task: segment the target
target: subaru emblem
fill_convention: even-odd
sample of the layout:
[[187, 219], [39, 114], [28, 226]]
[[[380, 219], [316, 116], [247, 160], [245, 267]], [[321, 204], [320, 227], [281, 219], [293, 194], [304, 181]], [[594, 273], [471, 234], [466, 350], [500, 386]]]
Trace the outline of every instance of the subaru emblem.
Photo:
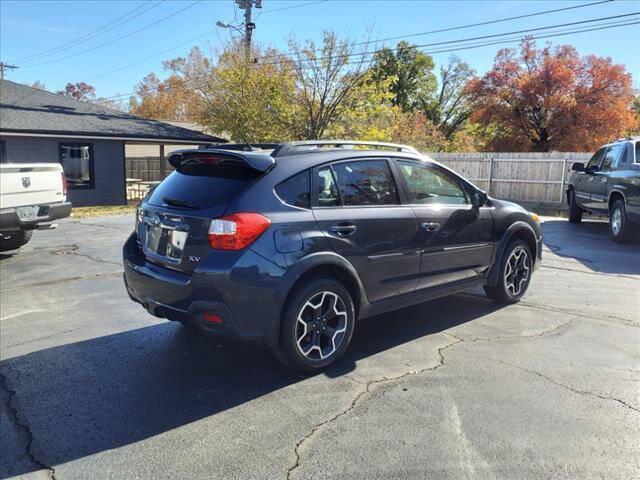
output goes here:
[[22, 184], [25, 189], [30, 187], [31, 183], [30, 177], [22, 177], [21, 182], [22, 180]]

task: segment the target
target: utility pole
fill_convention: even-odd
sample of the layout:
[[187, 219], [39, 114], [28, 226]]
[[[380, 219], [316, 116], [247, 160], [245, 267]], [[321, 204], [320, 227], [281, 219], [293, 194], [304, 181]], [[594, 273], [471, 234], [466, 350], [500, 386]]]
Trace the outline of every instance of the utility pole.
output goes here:
[[13, 70], [18, 68], [18, 66], [14, 65], [7, 64], [3, 62], [0, 62], [0, 77], [3, 81], [4, 80], [5, 70]]
[[236, 0], [237, 5], [238, 3], [239, 8], [245, 10], [244, 17], [245, 18], [244, 27], [245, 31], [244, 36], [245, 47], [247, 52], [247, 56], [250, 56], [251, 50], [252, 33], [256, 26], [252, 19], [252, 9], [255, 5], [255, 8], [262, 8], [262, 0]]

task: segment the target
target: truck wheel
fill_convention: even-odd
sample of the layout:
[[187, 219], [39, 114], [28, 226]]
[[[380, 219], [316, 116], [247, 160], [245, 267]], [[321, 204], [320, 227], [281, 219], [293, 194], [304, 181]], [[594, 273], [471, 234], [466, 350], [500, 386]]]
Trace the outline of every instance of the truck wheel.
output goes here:
[[569, 195], [569, 222], [576, 224], [581, 224], [583, 212], [581, 208], [577, 205], [575, 197], [575, 192], [572, 190], [570, 190]]
[[342, 283], [331, 278], [320, 278], [306, 284], [296, 292], [285, 307], [285, 313], [282, 319], [282, 326], [280, 347], [275, 353], [277, 358], [288, 366], [296, 370], [310, 373], [317, 372], [329, 366], [342, 356], [350, 343], [355, 323], [355, 312], [354, 303], [349, 292]]
[[488, 285], [484, 287], [485, 294], [490, 298], [503, 303], [514, 303], [520, 300], [525, 294], [530, 282], [533, 269], [533, 259], [532, 254], [527, 243], [520, 239], [515, 239], [509, 243], [502, 256], [500, 263], [499, 278], [496, 286]]
[[609, 213], [609, 232], [612, 239], [619, 243], [628, 243], [632, 241], [634, 235], [633, 226], [627, 217], [624, 201], [620, 199], [614, 201]]
[[29, 230], [18, 230], [16, 231], [6, 232], [2, 232], [0, 239], [0, 252], [14, 250], [18, 249], [26, 244], [30, 241], [33, 232]]

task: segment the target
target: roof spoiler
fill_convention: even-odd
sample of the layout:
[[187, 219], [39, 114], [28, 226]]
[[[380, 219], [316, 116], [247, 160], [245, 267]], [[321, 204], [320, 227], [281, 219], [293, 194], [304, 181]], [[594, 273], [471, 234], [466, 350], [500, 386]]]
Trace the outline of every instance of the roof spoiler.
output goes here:
[[275, 165], [275, 159], [268, 154], [257, 152], [248, 152], [220, 149], [208, 148], [210, 149], [186, 149], [173, 151], [168, 158], [169, 163], [176, 169], [186, 161], [193, 161], [200, 163], [211, 165], [230, 166], [238, 166], [243, 165], [252, 169], [263, 173], [267, 171]]

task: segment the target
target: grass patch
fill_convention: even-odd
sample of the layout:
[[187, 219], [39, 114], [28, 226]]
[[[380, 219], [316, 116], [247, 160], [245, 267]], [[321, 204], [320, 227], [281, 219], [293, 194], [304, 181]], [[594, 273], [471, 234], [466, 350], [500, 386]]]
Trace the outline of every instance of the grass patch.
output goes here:
[[71, 217], [76, 218], [80, 218], [95, 217], [111, 215], [125, 215], [134, 213], [137, 205], [135, 204], [131, 204], [127, 205], [102, 206], [80, 207], [74, 207], [72, 210]]

